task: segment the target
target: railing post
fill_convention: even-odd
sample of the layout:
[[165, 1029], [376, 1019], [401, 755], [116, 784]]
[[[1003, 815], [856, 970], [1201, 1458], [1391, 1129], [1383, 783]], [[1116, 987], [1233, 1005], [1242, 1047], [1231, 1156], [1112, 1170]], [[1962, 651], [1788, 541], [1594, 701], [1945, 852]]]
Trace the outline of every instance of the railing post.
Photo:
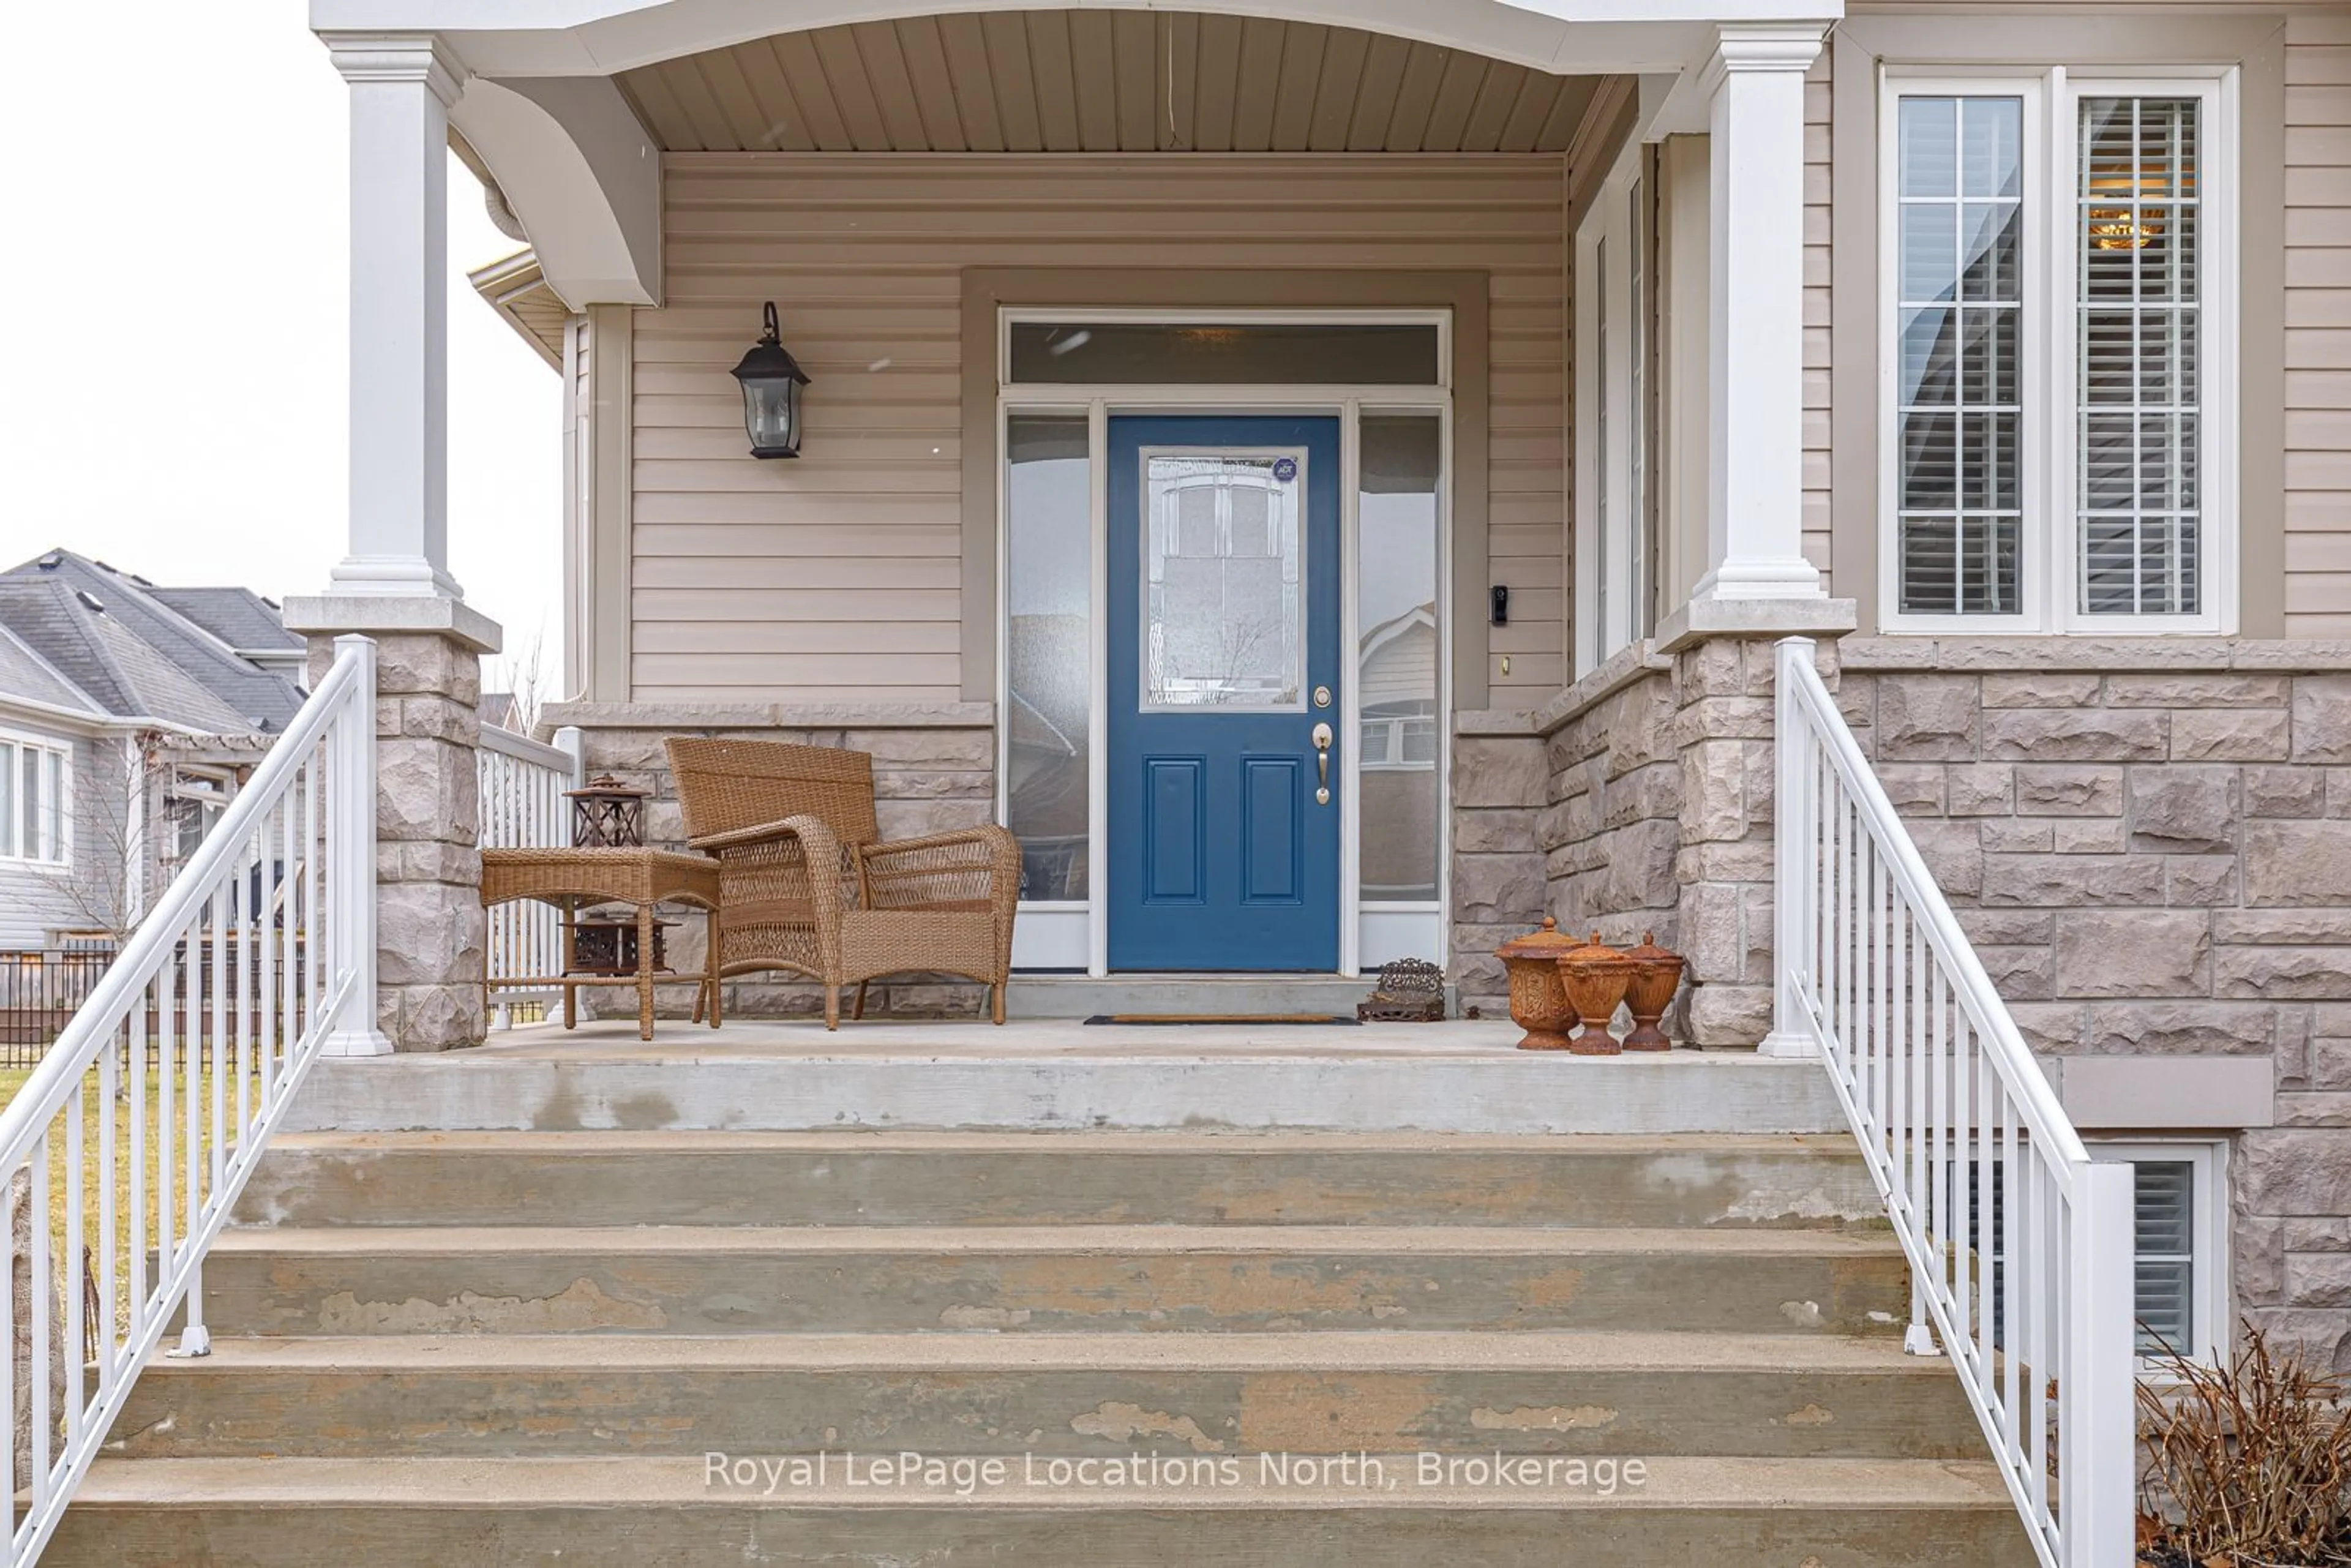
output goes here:
[[349, 1057], [390, 1054], [393, 1045], [379, 1026], [377, 1008], [377, 898], [376, 650], [372, 639], [354, 634], [335, 638], [336, 649], [358, 654], [357, 679], [350, 707], [334, 719], [328, 744], [329, 784], [325, 912], [329, 928], [329, 975], [351, 977], [341, 1009], [321, 1049], [326, 1055]]
[[192, 1267], [189, 1285], [185, 1298], [183, 1325], [177, 1348], [165, 1354], [173, 1358], [193, 1358], [207, 1356], [211, 1354], [212, 1341], [204, 1315], [203, 1300], [204, 1283], [201, 1254]]
[[555, 730], [551, 744], [572, 758], [572, 770], [569, 787], [578, 789], [587, 782], [584, 732], [578, 727], [567, 726]]
[[1796, 720], [1795, 661], [1813, 659], [1814, 644], [1810, 638], [1788, 637], [1777, 643], [1775, 669], [1774, 918], [1773, 939], [1774, 1009], [1773, 1028], [1758, 1048], [1760, 1055], [1795, 1058], [1817, 1056], [1819, 1049], [1809, 1030], [1802, 1026], [1797, 976], [1804, 956], [1804, 934], [1809, 929], [1807, 902], [1810, 826], [1805, 806], [1804, 731]]
[[2085, 1162], [2074, 1166], [2067, 1250], [2066, 1321], [2059, 1406], [2060, 1524], [2064, 1568], [2105, 1568], [2135, 1562], [2137, 1431], [2135, 1377], [2134, 1167], [2121, 1162]]

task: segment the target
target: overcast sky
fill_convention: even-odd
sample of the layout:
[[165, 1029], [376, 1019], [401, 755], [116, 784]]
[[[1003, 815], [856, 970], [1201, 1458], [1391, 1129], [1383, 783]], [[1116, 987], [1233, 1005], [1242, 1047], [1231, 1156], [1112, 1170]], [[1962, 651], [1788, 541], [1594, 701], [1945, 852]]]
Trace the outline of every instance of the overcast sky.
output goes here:
[[[322, 591], [346, 541], [347, 93], [294, 0], [243, 0], [193, 11], [183, 1], [120, 0], [114, 5], [16, 5], [8, 12], [9, 53], [20, 64], [0, 102], [0, 294], [9, 304], [0, 364], [0, 567], [62, 545], [163, 583], [245, 584], [274, 598]], [[465, 284], [464, 272], [520, 248], [485, 218], [478, 183], [453, 160], [450, 171], [450, 522], [452, 570], [472, 603], [504, 626], [510, 653], [544, 632], [546, 669], [559, 670], [559, 378]]]

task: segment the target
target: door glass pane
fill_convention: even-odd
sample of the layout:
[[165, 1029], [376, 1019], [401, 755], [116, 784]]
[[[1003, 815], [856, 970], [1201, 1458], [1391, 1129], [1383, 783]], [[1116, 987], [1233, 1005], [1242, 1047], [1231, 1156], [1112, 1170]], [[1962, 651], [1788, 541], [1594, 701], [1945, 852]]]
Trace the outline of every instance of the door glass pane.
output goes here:
[[1014, 416], [1008, 430], [1008, 825], [1021, 843], [1023, 898], [1035, 901], [1081, 900], [1088, 896], [1091, 541], [1092, 488], [1088, 420], [1081, 415]]
[[1357, 684], [1361, 719], [1361, 895], [1364, 903], [1428, 901], [1437, 898], [1438, 829], [1438, 580], [1440, 426], [1437, 415], [1366, 415], [1361, 422]]
[[1009, 379], [1016, 383], [1153, 384], [1435, 385], [1440, 382], [1438, 330], [1434, 324], [1224, 324], [1015, 322], [1009, 329]]
[[2077, 501], [2082, 528], [2080, 608], [2093, 614], [2194, 613], [2200, 608], [2200, 507], [2196, 461], [2199, 414], [2199, 100], [2191, 98], [2089, 98], [2080, 103], [2076, 248], [2079, 376]]
[[1239, 454], [1187, 449], [1143, 454], [1145, 559], [1142, 702], [1145, 710], [1212, 706], [1231, 709], [1302, 708], [1304, 594], [1301, 500], [1306, 479], [1305, 453]]
[[2021, 530], [2022, 99], [2011, 97], [1907, 98], [1900, 101], [1897, 235], [1899, 597], [1905, 613], [2015, 614], [2022, 609], [2019, 542]]
[[15, 833], [16, 813], [15, 802], [16, 747], [0, 743], [0, 855], [12, 855], [17, 852]]

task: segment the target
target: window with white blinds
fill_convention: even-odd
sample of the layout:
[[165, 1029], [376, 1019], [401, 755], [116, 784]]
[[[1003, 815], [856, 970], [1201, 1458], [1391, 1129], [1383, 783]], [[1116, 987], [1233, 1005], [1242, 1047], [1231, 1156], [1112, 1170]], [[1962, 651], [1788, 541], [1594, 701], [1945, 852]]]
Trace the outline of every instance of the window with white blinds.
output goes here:
[[[2129, 1163], [2135, 1170], [2134, 1261], [2136, 1350], [2141, 1356], [2162, 1357], [2175, 1354], [2208, 1361], [2229, 1333], [2217, 1145], [2206, 1144], [2119, 1144], [2100, 1142], [2088, 1145], [2093, 1160]], [[1968, 1162], [1945, 1166], [1943, 1202], [1966, 1205], [1980, 1265], [1990, 1268], [1995, 1345], [2005, 1345], [2006, 1195], [1998, 1166], [1991, 1167], [1988, 1188], [1977, 1166]]]
[[2085, 79], [2057, 71], [2022, 79], [1890, 78], [1882, 145], [1886, 370], [1884, 597], [1889, 630], [2226, 630], [2232, 579], [2230, 430], [2233, 213], [2224, 171], [2234, 115], [2234, 74], [2141, 82]]
[[2077, 454], [2080, 610], [2090, 615], [2194, 614], [2200, 598], [2199, 423], [2200, 287], [2198, 179], [2200, 101], [2193, 97], [2085, 97], [2078, 102], [2075, 254], [2079, 393]]
[[2138, 1350], [2143, 1354], [2197, 1352], [2213, 1327], [2198, 1321], [2195, 1283], [2196, 1164], [2191, 1160], [2143, 1158], [2135, 1161], [2135, 1282]]
[[2022, 513], [2022, 99], [2015, 97], [1911, 97], [1900, 101], [1898, 235], [1899, 603], [1907, 613], [2015, 615], [2020, 606], [2019, 559]]

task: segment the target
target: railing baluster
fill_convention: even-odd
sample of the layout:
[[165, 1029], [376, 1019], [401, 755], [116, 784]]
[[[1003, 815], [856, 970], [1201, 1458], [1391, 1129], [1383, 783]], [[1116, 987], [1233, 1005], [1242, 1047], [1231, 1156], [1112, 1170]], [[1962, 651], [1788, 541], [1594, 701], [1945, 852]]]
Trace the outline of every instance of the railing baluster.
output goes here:
[[[371, 946], [327, 961], [321, 892], [340, 876], [340, 897], [371, 898], [362, 862], [322, 860], [321, 745], [330, 734], [364, 763], [374, 737], [371, 647], [348, 638], [312, 697], [97, 982], [0, 1117], [0, 1167], [13, 1181], [4, 1233], [13, 1260], [0, 1283], [12, 1338], [27, 1354], [0, 1361], [0, 1429], [30, 1431], [27, 1463], [13, 1475], [20, 1511], [5, 1563], [22, 1565], [39, 1554], [176, 1307], [186, 1312], [182, 1353], [204, 1350], [203, 1267], [207, 1249], [347, 998], [373, 988]], [[373, 831], [371, 799], [340, 820]]]
[[31, 1434], [30, 1468], [34, 1505], [37, 1508], [46, 1500], [52, 1482], [49, 1461], [54, 1418], [50, 1378], [53, 1286], [52, 1282], [49, 1171], [51, 1132], [46, 1125], [36, 1142], [30, 1177], [30, 1218], [26, 1240], [31, 1260], [29, 1286], [31, 1328], [27, 1373]]
[[[99, 1375], [102, 1388], [114, 1361], [114, 1342], [119, 1333], [114, 1288], [116, 1268], [118, 1214], [114, 1176], [119, 1140], [116, 1099], [120, 1090], [122, 1074], [113, 1040], [110, 1040], [108, 1049], [100, 1055], [99, 1085], [99, 1217], [96, 1274], [100, 1291]], [[120, 1031], [124, 1052], [138, 1048], [135, 1030], [127, 1019]]]
[[[2100, 1568], [2127, 1560], [2133, 1513], [2128, 1169], [2094, 1166], [1916, 845], [1814, 668], [1809, 643], [1792, 639], [1781, 646], [1778, 727], [1783, 805], [1775, 904], [1785, 925], [1773, 975], [1782, 1030], [1802, 1024], [1822, 1037], [1823, 1061], [1913, 1268], [1911, 1349], [1949, 1353], [2043, 1568]], [[2063, 1463], [2062, 1491], [2052, 1488], [2053, 1417]]]
[[85, 1317], [84, 1267], [84, 1178], [89, 1167], [85, 1163], [84, 1125], [88, 1109], [88, 1073], [78, 1079], [66, 1115], [65, 1218], [60, 1262], [65, 1277], [66, 1323], [64, 1333], [64, 1405], [68, 1445], [78, 1439], [86, 1415], [83, 1406]]
[[[16, 1386], [14, 1325], [27, 1303], [19, 1301], [16, 1286], [17, 1220], [13, 1184], [21, 1176], [29, 1186], [32, 1179], [29, 1165], [20, 1169], [13, 1165], [5, 1168], [10, 1186], [0, 1212], [5, 1215], [0, 1225], [8, 1245], [8, 1265], [0, 1271], [0, 1300], [6, 1303], [10, 1326], [10, 1353], [0, 1360], [0, 1428], [5, 1428], [11, 1445], [12, 1490], [21, 1492], [32, 1484], [29, 1475], [15, 1471], [15, 1437], [18, 1424], [16, 1416], [20, 1395]], [[20, 1551], [26, 1535], [21, 1531], [16, 1538]], [[26, 1235], [30, 1236], [28, 1203]]]

